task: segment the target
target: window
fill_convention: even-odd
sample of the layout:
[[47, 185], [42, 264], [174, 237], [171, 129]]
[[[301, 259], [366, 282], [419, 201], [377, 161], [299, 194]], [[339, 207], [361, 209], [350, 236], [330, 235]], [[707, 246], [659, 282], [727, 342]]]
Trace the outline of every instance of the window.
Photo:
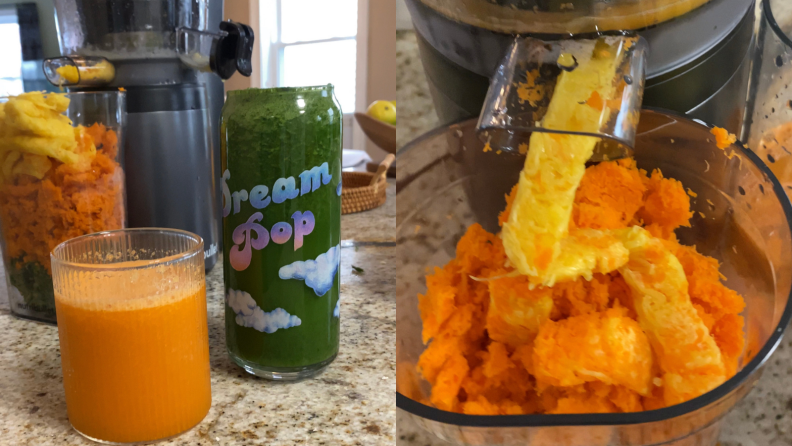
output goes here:
[[3, 43], [0, 47], [0, 58], [3, 62], [0, 66], [0, 96], [16, 95], [24, 92], [24, 85], [22, 77], [22, 49], [16, 11], [16, 7], [0, 7], [0, 41]]
[[269, 46], [266, 35], [262, 37], [262, 82], [265, 87], [304, 86], [332, 83], [343, 112], [348, 115], [355, 111], [356, 42], [357, 26], [357, 0], [267, 0], [261, 2], [261, 30], [269, 35]]

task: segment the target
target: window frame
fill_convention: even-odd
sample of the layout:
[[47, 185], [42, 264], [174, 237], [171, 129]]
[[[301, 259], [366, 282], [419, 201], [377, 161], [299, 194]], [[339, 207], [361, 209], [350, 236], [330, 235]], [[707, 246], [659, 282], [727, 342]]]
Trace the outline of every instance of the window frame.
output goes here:
[[[10, 4], [8, 5], [0, 5], [0, 25], [15, 24], [18, 26], [18, 15], [14, 4]], [[22, 92], [24, 92], [24, 78], [22, 70], [22, 67], [20, 67], [19, 77], [0, 77], [0, 80], [7, 81], [18, 81], [23, 84]], [[0, 94], [6, 95], [6, 93], [11, 94], [7, 92], [0, 92]], [[21, 36], [18, 43], [21, 45]], [[20, 60], [21, 62], [21, 55]]]
[[[361, 64], [365, 68], [365, 52], [363, 52], [363, 60], [361, 60], [361, 18], [358, 19], [358, 26], [354, 36], [336, 37], [325, 39], [309, 40], [285, 43], [281, 41], [281, 19], [282, 13], [281, 6], [282, 2], [291, 0], [261, 0], [259, 4], [259, 10], [261, 37], [261, 86], [267, 88], [275, 88], [279, 86], [283, 75], [283, 57], [285, 47], [292, 46], [349, 40], [354, 40], [357, 46], [356, 57], [356, 69], [355, 110], [343, 112], [344, 148], [358, 148], [363, 141], [363, 135], [354, 121], [354, 113], [360, 109], [361, 100], [359, 96], [366, 91], [359, 87], [361, 80], [365, 86], [365, 75], [361, 78]], [[367, 17], [368, 10], [366, 2], [359, 0], [353, 0], [358, 2], [358, 18], [362, 11]], [[368, 28], [362, 30], [364, 35]], [[270, 30], [267, 35], [266, 30]]]

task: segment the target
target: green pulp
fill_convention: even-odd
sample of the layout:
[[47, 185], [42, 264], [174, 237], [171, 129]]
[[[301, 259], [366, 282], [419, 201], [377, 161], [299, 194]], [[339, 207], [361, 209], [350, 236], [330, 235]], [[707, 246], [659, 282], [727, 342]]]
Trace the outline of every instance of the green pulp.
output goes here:
[[17, 288], [24, 300], [24, 304], [28, 307], [29, 310], [36, 313], [38, 317], [54, 322], [56, 318], [55, 311], [53, 282], [52, 278], [44, 266], [39, 263], [34, 261], [28, 262], [24, 262], [24, 254], [18, 258], [11, 259], [10, 266], [6, 271], [10, 284]]
[[[311, 261], [340, 243], [342, 115], [331, 86], [319, 87], [239, 90], [230, 92], [223, 110], [221, 122], [222, 171], [231, 177], [224, 181], [230, 194], [244, 189], [248, 194], [257, 185], [267, 186], [272, 201], [263, 209], [255, 209], [251, 199], [240, 201], [238, 211], [231, 205], [228, 215], [223, 218], [224, 264], [224, 278], [226, 293], [226, 340], [228, 351], [235, 356], [265, 369], [296, 370], [333, 358], [338, 353], [340, 322], [333, 314], [340, 295], [339, 270], [335, 274], [331, 288], [320, 296], [302, 280], [279, 278], [279, 269], [296, 261]], [[275, 223], [284, 222], [297, 226], [291, 217], [297, 212], [313, 212], [316, 227], [304, 237], [302, 247], [295, 249], [295, 230], [286, 243], [279, 244], [272, 240], [261, 250], [253, 249], [249, 265], [239, 272], [230, 265], [230, 250], [243, 248], [232, 237], [235, 230], [258, 211], [264, 216], [258, 223], [271, 233]], [[302, 320], [301, 324], [269, 333], [238, 323], [237, 314], [229, 305], [229, 290], [247, 292], [264, 313], [280, 308]], [[280, 203], [275, 202], [273, 193], [277, 179], [294, 177], [297, 190], [301, 189], [300, 173], [327, 162], [331, 179], [317, 189]], [[224, 208], [227, 197], [224, 191]]]

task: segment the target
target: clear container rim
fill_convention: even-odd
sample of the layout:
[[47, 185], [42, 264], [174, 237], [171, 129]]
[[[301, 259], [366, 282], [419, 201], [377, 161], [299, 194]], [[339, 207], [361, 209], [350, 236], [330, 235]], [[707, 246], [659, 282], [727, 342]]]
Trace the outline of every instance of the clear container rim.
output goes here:
[[330, 83], [323, 85], [293, 87], [283, 87], [261, 88], [251, 88], [228, 91], [228, 96], [240, 96], [246, 94], [268, 95], [269, 94], [300, 93], [313, 92], [330, 91], [334, 91], [334, 85]]
[[792, 39], [783, 31], [778, 23], [775, 18], [772, 11], [771, 0], [762, 0], [763, 12], [763, 17], [767, 20], [768, 24], [773, 31], [780, 40], [788, 47], [792, 48]]
[[[76, 237], [65, 241], [56, 246], [50, 253], [51, 264], [83, 271], [129, 271], [146, 269], [156, 266], [165, 266], [189, 260], [203, 252], [203, 239], [196, 234], [183, 230], [167, 228], [126, 228], [117, 230], [97, 232]], [[62, 258], [60, 254], [71, 244], [83, 242], [93, 239], [98, 239], [115, 236], [121, 234], [141, 234], [146, 233], [184, 237], [196, 243], [182, 252], [156, 259], [137, 261], [125, 261], [114, 263], [90, 263], [69, 261]]]
[[[782, 339], [784, 331], [792, 319], [792, 289], [779, 322], [766, 342], [753, 358], [731, 378], [716, 388], [696, 398], [676, 405], [654, 410], [622, 413], [548, 414], [504, 415], [471, 415], [441, 410], [418, 402], [396, 391], [396, 404], [398, 408], [425, 419], [446, 424], [464, 427], [506, 428], [513, 427], [603, 426], [630, 425], [664, 421], [694, 412], [718, 401], [736, 389], [768, 360]], [[792, 205], [779, 181], [763, 161], [754, 153], [737, 140], [731, 147], [750, 160], [772, 182], [774, 194], [778, 197], [791, 233], [792, 233]], [[475, 125], [477, 117], [461, 120], [434, 128], [406, 144], [396, 151], [397, 158], [423, 142], [446, 132], [451, 127], [471, 121]], [[710, 129], [714, 126], [670, 110], [654, 107], [642, 107], [642, 111], [663, 114]], [[397, 179], [397, 191], [404, 188], [403, 180]], [[420, 171], [415, 174], [419, 175], [424, 171]]]

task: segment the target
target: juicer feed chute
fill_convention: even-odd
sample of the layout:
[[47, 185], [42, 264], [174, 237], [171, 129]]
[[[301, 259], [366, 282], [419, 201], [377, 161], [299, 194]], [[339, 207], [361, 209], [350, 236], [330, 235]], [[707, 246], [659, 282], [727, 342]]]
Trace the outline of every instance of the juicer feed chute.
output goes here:
[[194, 232], [204, 239], [204, 256], [207, 270], [213, 266], [222, 247], [219, 227], [221, 208], [219, 145], [219, 119], [224, 97], [223, 81], [237, 72], [250, 77], [254, 33], [248, 25], [222, 20], [223, 0], [54, 0], [62, 57], [45, 60], [44, 71], [51, 83], [73, 91], [122, 88], [127, 91], [128, 133], [126, 152], [129, 227], [168, 227]]
[[[634, 142], [644, 84], [644, 69], [647, 50], [645, 41], [637, 36], [623, 35], [600, 36], [602, 37], [547, 41], [531, 38], [516, 38], [492, 79], [477, 126], [479, 137], [493, 150], [524, 153], [527, 149], [528, 135], [535, 131], [587, 135], [601, 138], [591, 159], [597, 161], [618, 159], [630, 155]], [[547, 123], [542, 119], [556, 90], [557, 81], [563, 74], [588, 69], [587, 64], [596, 54], [609, 53], [615, 62], [611, 80], [604, 82], [613, 87], [612, 97], [601, 97], [600, 92], [584, 97], [573, 97], [574, 101], [599, 113], [599, 128], [585, 129], [568, 127], [571, 123]], [[609, 75], [591, 71], [590, 76]]]

